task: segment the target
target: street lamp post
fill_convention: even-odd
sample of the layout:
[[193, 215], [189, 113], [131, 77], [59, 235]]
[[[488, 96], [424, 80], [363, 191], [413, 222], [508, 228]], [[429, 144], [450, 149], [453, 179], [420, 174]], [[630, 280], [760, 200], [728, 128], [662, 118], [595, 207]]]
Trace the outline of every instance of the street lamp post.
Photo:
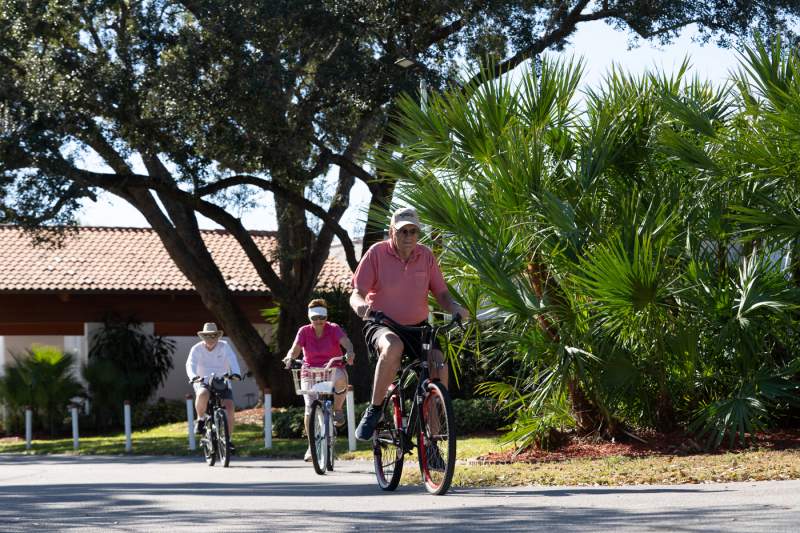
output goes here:
[[[419, 82], [420, 106], [424, 113], [427, 109], [427, 79], [421, 78]], [[418, 63], [412, 59], [405, 57], [399, 57], [394, 63], [395, 65], [407, 70], [419, 65]]]

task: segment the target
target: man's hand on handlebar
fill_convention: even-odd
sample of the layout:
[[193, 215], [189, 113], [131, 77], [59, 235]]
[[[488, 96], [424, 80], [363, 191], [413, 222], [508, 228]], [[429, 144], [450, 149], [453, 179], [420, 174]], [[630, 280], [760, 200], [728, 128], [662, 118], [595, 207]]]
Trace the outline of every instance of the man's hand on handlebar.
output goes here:
[[238, 373], [234, 373], [230, 375], [229, 379], [232, 380], [237, 381], [241, 381], [242, 379], [241, 375], [238, 374]]
[[364, 303], [358, 306], [355, 310], [357, 315], [363, 319], [366, 320], [370, 318], [374, 311], [369, 304]]

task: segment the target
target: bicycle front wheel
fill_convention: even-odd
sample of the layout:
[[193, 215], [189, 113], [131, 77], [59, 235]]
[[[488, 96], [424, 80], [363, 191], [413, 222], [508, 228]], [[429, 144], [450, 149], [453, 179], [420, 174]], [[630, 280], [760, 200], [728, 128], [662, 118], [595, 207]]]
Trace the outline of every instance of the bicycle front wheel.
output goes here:
[[213, 423], [210, 419], [207, 422], [200, 441], [201, 448], [206, 462], [209, 466], [213, 466], [216, 462], [216, 452], [214, 444], [216, 439], [215, 433], [212, 427]]
[[334, 471], [335, 453], [336, 431], [332, 414], [332, 410], [328, 409], [326, 419], [326, 434], [327, 456], [326, 467], [327, 471]]
[[421, 409], [421, 416], [418, 457], [422, 479], [428, 492], [437, 495], [442, 495], [446, 493], [451, 484], [455, 466], [456, 454], [456, 441], [452, 403], [449, 393], [441, 383], [431, 382], [427, 386]]
[[214, 412], [214, 417], [216, 437], [216, 442], [217, 454], [223, 467], [228, 467], [230, 462], [231, 453], [230, 444], [230, 440], [227, 422], [227, 416], [224, 409], [219, 409]]
[[307, 433], [310, 447], [313, 466], [317, 474], [322, 475], [326, 474], [326, 465], [328, 461], [328, 450], [325, 429], [325, 415], [323, 407], [319, 400], [315, 400], [311, 406], [311, 412], [308, 421]]
[[379, 487], [383, 490], [392, 491], [398, 486], [402, 473], [403, 465], [402, 414], [399, 396], [395, 388], [383, 402], [382, 407], [383, 412], [382, 419], [377, 426], [373, 439], [374, 466]]

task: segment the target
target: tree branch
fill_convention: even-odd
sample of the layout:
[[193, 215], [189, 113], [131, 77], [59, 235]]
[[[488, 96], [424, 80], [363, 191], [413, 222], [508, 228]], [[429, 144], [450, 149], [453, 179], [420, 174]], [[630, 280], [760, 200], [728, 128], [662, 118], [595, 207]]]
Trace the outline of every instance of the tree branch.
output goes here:
[[357, 266], [358, 262], [355, 257], [354, 247], [347, 231], [343, 229], [336, 219], [321, 207], [302, 196], [281, 185], [269, 180], [248, 175], [238, 175], [223, 179], [200, 188], [196, 192], [197, 197], [201, 197], [216, 193], [230, 187], [242, 185], [251, 185], [272, 192], [289, 202], [302, 208], [321, 219], [325, 223], [330, 226], [341, 242], [350, 268], [354, 270]]
[[539, 54], [552, 45], [566, 38], [575, 31], [578, 22], [597, 20], [613, 16], [617, 11], [603, 9], [589, 14], [582, 14], [583, 9], [589, 4], [590, 0], [580, 0], [562, 20], [560, 25], [537, 40], [530, 46], [520, 51], [510, 58], [485, 69], [469, 80], [462, 88], [467, 89], [473, 87], [488, 79], [495, 79], [512, 70], [523, 62]]

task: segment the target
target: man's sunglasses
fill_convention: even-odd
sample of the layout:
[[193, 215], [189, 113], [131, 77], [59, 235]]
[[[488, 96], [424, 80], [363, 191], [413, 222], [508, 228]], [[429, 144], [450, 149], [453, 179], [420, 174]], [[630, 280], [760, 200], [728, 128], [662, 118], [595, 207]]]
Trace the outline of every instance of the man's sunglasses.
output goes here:
[[419, 230], [416, 228], [412, 228], [410, 229], [403, 229], [397, 230], [398, 233], [404, 236], [415, 236], [419, 234]]

